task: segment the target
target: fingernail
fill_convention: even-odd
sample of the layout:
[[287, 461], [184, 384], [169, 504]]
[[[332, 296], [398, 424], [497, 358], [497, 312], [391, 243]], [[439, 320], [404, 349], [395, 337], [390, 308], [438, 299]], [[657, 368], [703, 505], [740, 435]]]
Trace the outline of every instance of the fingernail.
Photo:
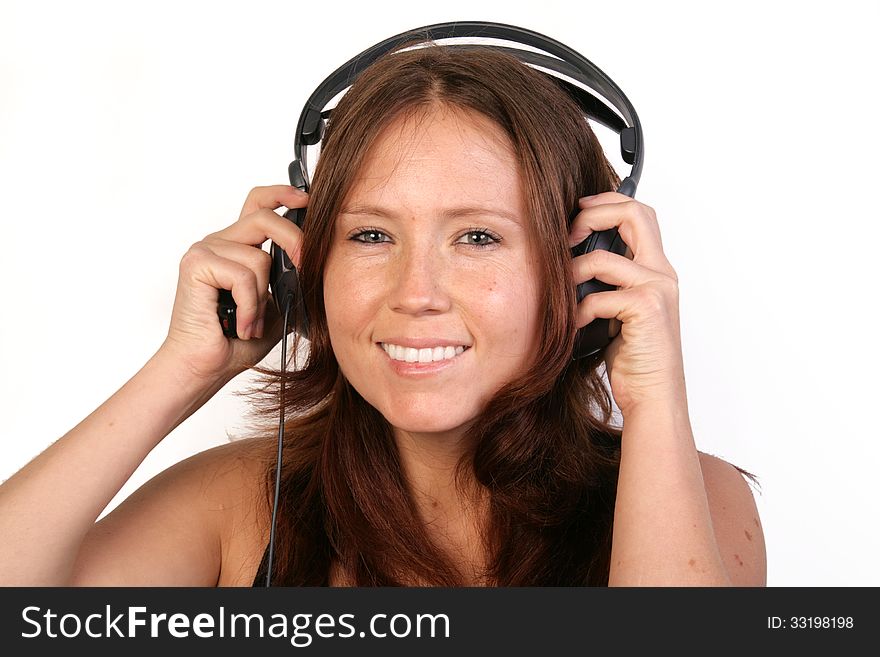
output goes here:
[[253, 334], [255, 338], [262, 338], [263, 336], [264, 322], [264, 318], [259, 318], [254, 325]]
[[581, 244], [589, 238], [593, 231], [589, 229], [586, 229], [587, 232], [578, 239], [576, 241], [572, 241], [571, 235], [569, 235], [569, 247], [573, 248]]
[[595, 196], [587, 196], [579, 199], [578, 204], [579, 202], [579, 206], [583, 208], [584, 206], [589, 205], [590, 202], [595, 199]]

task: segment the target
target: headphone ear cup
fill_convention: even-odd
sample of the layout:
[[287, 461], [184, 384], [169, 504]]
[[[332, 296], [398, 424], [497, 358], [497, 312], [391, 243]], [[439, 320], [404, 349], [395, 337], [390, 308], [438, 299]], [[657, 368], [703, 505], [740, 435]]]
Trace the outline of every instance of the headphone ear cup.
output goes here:
[[[621, 326], [620, 320], [614, 319], [597, 318], [577, 331], [572, 358], [577, 360], [594, 354], [608, 345], [619, 333]], [[572, 258], [601, 249], [632, 258], [631, 252], [621, 238], [616, 227], [608, 230], [589, 234], [587, 239], [572, 248]], [[579, 303], [591, 293], [603, 291], [612, 291], [619, 288], [594, 278], [579, 284], [577, 288], [577, 303]]]
[[[290, 296], [292, 316], [289, 320], [289, 328], [304, 336], [308, 336], [308, 319], [304, 304], [296, 268], [288, 256], [285, 250], [273, 241], [270, 246], [270, 253], [272, 260], [269, 279], [269, 285], [275, 305], [280, 316], [284, 315], [286, 301]], [[305, 208], [296, 208], [287, 211], [284, 216], [301, 227], [305, 212]]]

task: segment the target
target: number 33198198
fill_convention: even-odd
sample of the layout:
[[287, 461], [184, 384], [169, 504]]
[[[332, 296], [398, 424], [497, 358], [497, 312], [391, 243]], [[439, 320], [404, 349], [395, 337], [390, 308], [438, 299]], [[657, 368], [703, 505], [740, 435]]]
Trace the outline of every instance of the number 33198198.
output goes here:
[[854, 627], [854, 621], [853, 617], [804, 616], [796, 616], [785, 618], [770, 615], [767, 619], [767, 625], [768, 629], [850, 629]]

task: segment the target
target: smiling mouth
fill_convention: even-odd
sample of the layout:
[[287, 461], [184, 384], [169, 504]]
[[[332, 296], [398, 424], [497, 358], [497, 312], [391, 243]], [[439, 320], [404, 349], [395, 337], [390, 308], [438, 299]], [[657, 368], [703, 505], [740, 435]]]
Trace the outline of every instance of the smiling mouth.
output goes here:
[[439, 346], [419, 349], [386, 343], [380, 343], [381, 347], [388, 355], [393, 360], [410, 363], [427, 363], [451, 360], [471, 347], [462, 345], [456, 346]]

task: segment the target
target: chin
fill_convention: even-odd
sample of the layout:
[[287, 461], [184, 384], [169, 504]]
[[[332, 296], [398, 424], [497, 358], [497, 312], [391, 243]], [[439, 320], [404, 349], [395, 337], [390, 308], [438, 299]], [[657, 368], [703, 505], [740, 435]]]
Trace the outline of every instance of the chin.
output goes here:
[[458, 417], [452, 416], [448, 413], [430, 413], [420, 414], [393, 412], [386, 412], [379, 408], [383, 416], [395, 430], [413, 434], [434, 434], [463, 433], [473, 420], [473, 416], [465, 417]]
[[355, 385], [349, 378], [350, 385], [359, 392], [364, 400], [381, 414], [394, 430], [415, 434], [437, 434], [439, 439], [444, 434], [463, 433], [480, 414], [483, 406], [478, 395], [451, 395], [445, 387], [442, 394], [420, 392], [415, 394], [404, 390], [378, 385]]
[[402, 419], [391, 416], [385, 416], [387, 420], [392, 427], [398, 430], [414, 434], [439, 434], [457, 431], [463, 431], [465, 427], [460, 424], [449, 422], [449, 418], [406, 418]]

